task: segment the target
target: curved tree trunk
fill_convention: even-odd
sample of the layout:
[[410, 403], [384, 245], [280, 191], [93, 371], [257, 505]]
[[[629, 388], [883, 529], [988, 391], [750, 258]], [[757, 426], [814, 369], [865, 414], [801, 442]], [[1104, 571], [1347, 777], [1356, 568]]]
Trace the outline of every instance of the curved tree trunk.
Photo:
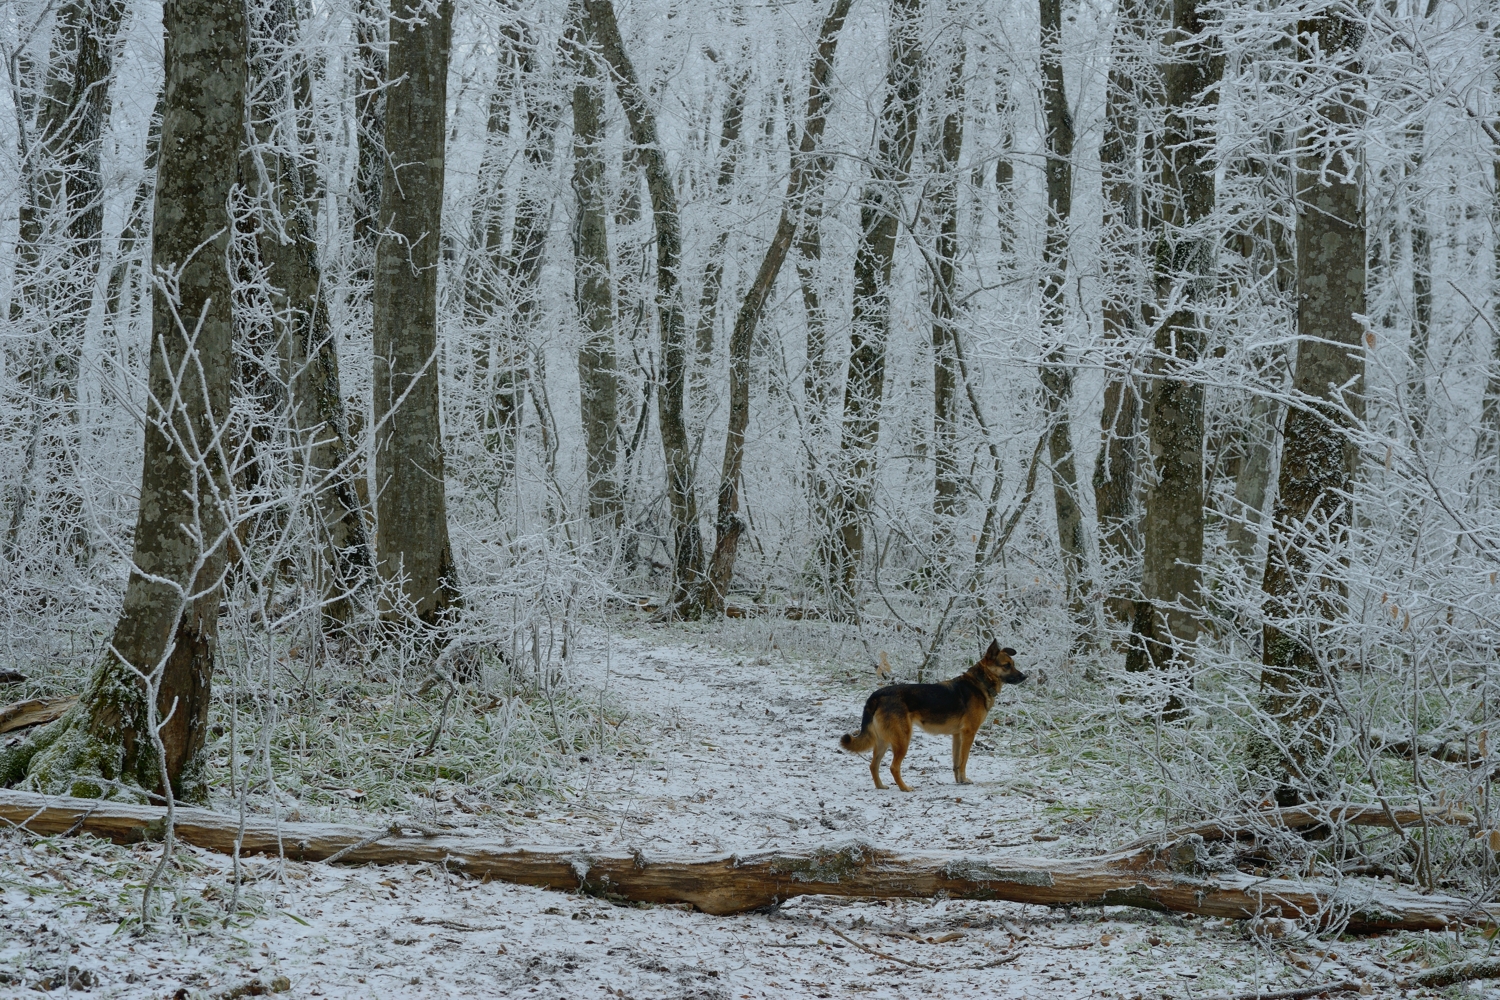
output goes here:
[[873, 495], [890, 311], [889, 284], [898, 237], [902, 197], [911, 166], [918, 126], [918, 102], [920, 94], [922, 0], [894, 0], [891, 12], [888, 71], [878, 130], [878, 147], [860, 201], [860, 235], [854, 262], [854, 294], [850, 333], [850, 351], [845, 386], [842, 435], [830, 501], [830, 537], [824, 542], [832, 590], [831, 603], [841, 616], [857, 617], [856, 578], [864, 547], [866, 518]]
[[704, 562], [690, 447], [685, 418], [685, 394], [690, 358], [686, 342], [681, 289], [679, 278], [681, 239], [676, 193], [657, 134], [656, 120], [624, 48], [611, 0], [583, 0], [590, 32], [615, 77], [615, 86], [630, 125], [631, 139], [642, 159], [652, 204], [657, 246], [656, 297], [661, 346], [661, 369], [657, 382], [658, 415], [667, 469], [667, 491], [672, 511], [674, 538], [674, 582], [670, 614], [694, 619], [702, 615]]
[[1349, 495], [1358, 455], [1348, 436], [1352, 421], [1362, 419], [1364, 361], [1362, 351], [1366, 253], [1360, 165], [1346, 152], [1330, 152], [1329, 143], [1358, 128], [1364, 111], [1358, 54], [1363, 23], [1335, 12], [1298, 24], [1298, 30], [1332, 66], [1339, 84], [1327, 88], [1318, 113], [1325, 126], [1303, 130], [1297, 149], [1297, 341], [1293, 393], [1307, 405], [1288, 408], [1270, 546], [1263, 583], [1265, 620], [1262, 650], [1262, 709], [1276, 723], [1276, 732], [1259, 735], [1248, 748], [1254, 779], [1274, 786], [1278, 803], [1289, 806], [1327, 785], [1336, 708], [1328, 698], [1337, 656], [1314, 652], [1324, 626], [1340, 617], [1343, 600], [1341, 584], [1318, 567], [1339, 559], [1351, 520]]
[[0, 757], [0, 783], [10, 783], [27, 773], [39, 789], [102, 796], [126, 789], [162, 790], [168, 782], [177, 795], [201, 795], [201, 767], [227, 540], [225, 463], [216, 443], [228, 414], [232, 365], [230, 283], [225, 257], [232, 226], [226, 203], [237, 172], [244, 118], [247, 32], [243, 6], [203, 0], [169, 0], [164, 7], [165, 95], [153, 225], [154, 302], [143, 471], [130, 579], [108, 652], [95, 670], [80, 702], [69, 714]]
[[386, 620], [434, 625], [460, 602], [448, 531], [437, 353], [438, 270], [441, 248], [448, 59], [452, 11], [450, 0], [442, 0], [434, 11], [420, 0], [393, 0], [390, 21], [389, 76], [394, 83], [386, 90], [385, 145], [388, 156], [382, 180], [374, 291], [374, 448], [378, 570], [382, 579], [381, 611]]
[[715, 548], [710, 566], [710, 585], [704, 604], [721, 612], [732, 580], [738, 542], [746, 526], [739, 514], [744, 438], [749, 416], [750, 357], [756, 326], [792, 245], [808, 196], [820, 187], [832, 162], [820, 151], [830, 102], [829, 80], [842, 26], [852, 5], [852, 0], [836, 0], [822, 25], [812, 67], [806, 113], [799, 148], [793, 158], [786, 199], [776, 231], [737, 316], [730, 343], [729, 420], [719, 489]]
[[1146, 490], [1142, 598], [1136, 607], [1127, 669], [1190, 665], [1200, 626], [1192, 608], [1199, 604], [1204, 540], [1204, 389], [1190, 371], [1200, 359], [1206, 339], [1199, 310], [1212, 292], [1218, 241], [1206, 228], [1215, 203], [1214, 165], [1204, 151], [1212, 147], [1212, 133], [1203, 123], [1199, 105], [1215, 101], [1222, 60], [1203, 36], [1205, 26], [1196, 0], [1175, 0], [1166, 47], [1172, 58], [1164, 73], [1166, 114], [1162, 145], [1162, 182], [1165, 189], [1157, 243], [1157, 303], [1163, 307], [1178, 305], [1157, 328], [1147, 431], [1154, 468]]

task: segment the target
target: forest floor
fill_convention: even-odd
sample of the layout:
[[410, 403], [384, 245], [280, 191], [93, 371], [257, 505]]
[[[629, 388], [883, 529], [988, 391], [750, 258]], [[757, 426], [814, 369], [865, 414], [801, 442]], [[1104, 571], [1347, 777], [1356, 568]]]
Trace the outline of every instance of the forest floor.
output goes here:
[[[770, 912], [716, 918], [679, 906], [622, 906], [589, 897], [470, 879], [438, 866], [335, 867], [264, 858], [246, 858], [236, 917], [222, 919], [232, 887], [230, 858], [181, 847], [163, 885], [172, 915], [141, 935], [129, 923], [160, 845], [121, 847], [88, 837], [35, 839], [11, 832], [0, 835], [0, 996], [69, 987], [109, 997], [233, 997], [277, 990], [294, 997], [406, 998], [463, 996], [673, 998], [845, 997], [1210, 997], [1351, 979], [1369, 984], [1362, 994], [1401, 995], [1382, 982], [1416, 968], [1484, 954], [1490, 945], [1479, 933], [1318, 938], [1274, 928], [1117, 908], [1066, 911], [996, 902], [798, 898]], [[863, 699], [876, 682], [864, 668], [809, 667], [770, 644], [746, 652], [709, 630], [637, 626], [610, 637], [586, 636], [574, 658], [575, 681], [609, 695], [635, 733], [636, 749], [583, 754], [555, 792], [478, 816], [464, 811], [462, 797], [433, 796], [431, 814], [514, 843], [629, 848], [676, 856], [828, 845], [859, 839], [896, 850], [952, 849], [971, 853], [1088, 854], [1106, 850], [1126, 833], [1090, 803], [1118, 793], [1107, 772], [1083, 773], [1050, 757], [1027, 715], [1028, 699], [1066, 700], [1060, 684], [1007, 688], [975, 747], [966, 788], [952, 784], [947, 737], [918, 737], [904, 770], [915, 792], [873, 789], [865, 760], [838, 750], [838, 736], [857, 725]], [[1472, 984], [1409, 996], [1500, 996], [1500, 991]]]

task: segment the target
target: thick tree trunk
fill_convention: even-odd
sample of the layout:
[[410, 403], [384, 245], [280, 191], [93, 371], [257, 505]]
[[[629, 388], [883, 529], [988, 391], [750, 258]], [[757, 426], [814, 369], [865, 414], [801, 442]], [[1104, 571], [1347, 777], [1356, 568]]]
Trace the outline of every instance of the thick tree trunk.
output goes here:
[[965, 51], [961, 41], [950, 55], [950, 72], [943, 98], [941, 132], [933, 160], [927, 198], [931, 224], [935, 230], [935, 270], [930, 276], [929, 308], [932, 316], [933, 385], [934, 531], [935, 581], [946, 588], [953, 583], [952, 573], [958, 565], [955, 544], [958, 523], [963, 514], [958, 444], [960, 423], [958, 389], [961, 376], [955, 326], [956, 264], [958, 255], [959, 193], [958, 162], [963, 143]]
[[830, 537], [824, 542], [835, 609], [845, 617], [857, 617], [856, 577], [864, 551], [865, 522], [873, 496], [891, 304], [889, 286], [900, 225], [901, 205], [917, 137], [922, 56], [921, 33], [922, 0], [893, 0], [889, 38], [889, 66], [878, 129], [878, 147], [860, 201], [860, 234], [854, 262], [854, 292], [850, 334], [850, 352], [845, 383], [842, 435], [830, 501]]
[[1061, 57], [1061, 0], [1040, 0], [1042, 93], [1045, 118], [1046, 176], [1048, 211], [1042, 261], [1041, 294], [1042, 335], [1047, 346], [1041, 373], [1056, 521], [1068, 598], [1080, 644], [1091, 645], [1096, 639], [1095, 611], [1090, 607], [1092, 585], [1088, 578], [1088, 547], [1072, 441], [1070, 412], [1073, 376], [1062, 344], [1066, 311], [1065, 286], [1072, 198], [1074, 129], [1065, 91]]
[[1490, 152], [1494, 158], [1491, 167], [1494, 198], [1491, 208], [1492, 223], [1497, 234], [1493, 239], [1491, 285], [1491, 350], [1487, 375], [1482, 399], [1479, 430], [1476, 442], [1476, 456], [1482, 463], [1477, 475], [1488, 475], [1491, 482], [1500, 482], [1500, 146]]
[[808, 197], [824, 183], [831, 162], [821, 149], [830, 99], [829, 80], [842, 26], [852, 5], [852, 0], [835, 0], [822, 26], [812, 68], [806, 112], [799, 148], [793, 157], [786, 198], [776, 231], [737, 316], [730, 343], [729, 419], [718, 496], [716, 543], [709, 571], [710, 588], [704, 596], [705, 606], [722, 612], [733, 574], [738, 542], [746, 526], [739, 514], [744, 438], [749, 416], [750, 359], [756, 327], [785, 259], [790, 251]]
[[[231, 222], [227, 208], [243, 135], [247, 34], [243, 6], [201, 0], [169, 0], [164, 7], [165, 96], [153, 226], [153, 271], [156, 275], [142, 479], [130, 580], [108, 653], [95, 669], [79, 705], [62, 719], [0, 756], [0, 783], [11, 783], [25, 774], [42, 790], [101, 796], [129, 789], [162, 790], [168, 783], [176, 795], [201, 795], [201, 767], [227, 540], [225, 462], [215, 443], [228, 415], [232, 366], [230, 280], [225, 261]], [[151, 737], [154, 722], [161, 746]]]
[[388, 156], [382, 180], [374, 291], [374, 449], [378, 569], [382, 582], [381, 611], [386, 620], [434, 625], [460, 602], [448, 530], [437, 352], [438, 268], [440, 259], [446, 125], [446, 94], [452, 6], [444, 0], [433, 10], [418, 0], [393, 0], [390, 21], [389, 75], [393, 83], [386, 91], [385, 146]]
[[269, 273], [291, 423], [303, 458], [320, 550], [317, 572], [326, 624], [335, 628], [350, 621], [354, 612], [354, 593], [367, 585], [371, 562], [363, 510], [354, 484], [352, 462], [355, 451], [350, 435], [339, 374], [339, 361], [330, 322], [317, 243], [315, 216], [319, 198], [317, 173], [311, 164], [311, 137], [303, 132], [301, 122], [311, 111], [311, 72], [305, 64], [290, 65], [285, 61], [296, 36], [296, 11], [287, 0], [270, 3], [264, 15], [269, 46], [259, 90], [264, 99], [251, 112], [262, 141], [275, 140], [280, 144], [261, 155], [262, 163], [246, 171], [257, 187], [263, 177], [271, 188], [261, 194], [276, 211], [258, 227], [258, 252]]
[[1101, 252], [1105, 294], [1102, 309], [1103, 335], [1111, 346], [1110, 367], [1106, 370], [1099, 447], [1092, 481], [1100, 541], [1101, 570], [1107, 583], [1105, 608], [1117, 626], [1132, 623], [1140, 559], [1140, 527], [1136, 493], [1141, 411], [1140, 386], [1134, 371], [1134, 359], [1123, 347], [1137, 340], [1146, 305], [1143, 285], [1144, 249], [1140, 215], [1139, 107], [1146, 91], [1136, 85], [1135, 76], [1144, 69], [1148, 14], [1133, 0], [1118, 7], [1108, 76], [1100, 159], [1105, 206]]
[[1321, 632], [1343, 612], [1342, 584], [1328, 575], [1328, 565], [1337, 565], [1351, 520], [1349, 492], [1359, 454], [1347, 434], [1363, 416], [1363, 328], [1358, 316], [1364, 314], [1366, 253], [1360, 166], [1356, 154], [1338, 150], [1363, 117], [1363, 95], [1357, 54], [1362, 35], [1361, 22], [1332, 13], [1297, 25], [1305, 43], [1336, 67], [1338, 86], [1327, 88], [1318, 113], [1323, 125], [1303, 131], [1297, 152], [1298, 215], [1296, 232], [1298, 335], [1293, 392], [1306, 405], [1288, 408], [1270, 544], [1263, 585], [1266, 596], [1262, 657], [1263, 709], [1277, 728], [1254, 739], [1248, 749], [1255, 779], [1274, 786], [1278, 802], [1288, 806], [1328, 784], [1335, 706], [1328, 701], [1339, 651], [1318, 649]]
[[[463, 835], [407, 835], [398, 822], [384, 832], [339, 825], [248, 820], [241, 835], [239, 818], [198, 809], [178, 809], [173, 834], [187, 844], [222, 853], [268, 854], [306, 862], [335, 860], [350, 864], [429, 863], [459, 866], [471, 877], [642, 902], [689, 903], [708, 914], [724, 915], [768, 907], [805, 894], [866, 898], [948, 898], [998, 900], [1052, 906], [1128, 906], [1237, 920], [1261, 917], [1306, 918], [1352, 932], [1449, 929], [1492, 922], [1493, 914], [1462, 899], [1350, 880], [1340, 885], [1211, 871], [1202, 838], [1186, 837], [1173, 844], [1088, 858], [973, 856], [934, 852], [895, 852], [863, 843], [802, 851], [681, 859], [654, 857], [638, 851], [511, 847]], [[0, 792], [0, 818], [43, 836], [78, 830], [124, 843], [162, 834], [165, 811], [150, 807], [90, 803], [18, 792]]]
[[1422, 195], [1425, 129], [1420, 121], [1407, 126], [1407, 138], [1411, 148], [1406, 165], [1406, 190], [1411, 238], [1412, 270], [1412, 310], [1409, 352], [1410, 375], [1408, 380], [1406, 405], [1409, 427], [1414, 441], [1422, 443], [1429, 416], [1430, 404], [1427, 382], [1433, 307], [1433, 255], [1431, 235], [1425, 199]]
[[1154, 469], [1146, 491], [1142, 598], [1135, 610], [1132, 642], [1126, 669], [1189, 667], [1200, 628], [1194, 609], [1200, 602], [1205, 506], [1203, 465], [1205, 425], [1204, 387], [1191, 375], [1207, 341], [1199, 311], [1212, 293], [1218, 241], [1206, 228], [1215, 203], [1214, 163], [1206, 157], [1213, 139], [1199, 106], [1214, 102], [1223, 61], [1207, 38], [1197, 0], [1175, 0], [1166, 46], [1172, 57], [1164, 72], [1166, 115], [1162, 146], [1163, 201], [1157, 255], [1157, 303], [1164, 308], [1176, 307], [1157, 329], [1147, 432]]
[[575, 260], [575, 299], [585, 336], [578, 355], [581, 417], [586, 439], [586, 470], [589, 516], [592, 521], [606, 523], [617, 532], [623, 523], [623, 505], [617, 477], [619, 441], [618, 377], [615, 337], [614, 299], [608, 242], [607, 177], [602, 147], [605, 137], [605, 97], [594, 50], [580, 17], [570, 28], [571, 58], [577, 77], [572, 96], [574, 128], [573, 161], [573, 187], [577, 206], [572, 237]]
[[615, 77], [616, 88], [630, 125], [631, 139], [642, 160], [652, 204], [657, 247], [656, 299], [661, 345], [660, 371], [657, 382], [658, 416], [667, 468], [667, 491], [672, 511], [674, 538], [674, 578], [671, 615], [693, 619], [701, 616], [705, 578], [704, 556], [685, 409], [686, 384], [691, 360], [685, 335], [682, 296], [679, 277], [681, 240], [677, 198], [663, 150], [659, 142], [655, 117], [624, 48], [611, 0], [583, 0], [590, 32]]
[[1257, 395], [1253, 401], [1246, 436], [1246, 448], [1235, 484], [1235, 518], [1228, 523], [1227, 534], [1229, 545], [1245, 566], [1257, 577], [1264, 564], [1254, 567], [1250, 565], [1258, 549], [1266, 501], [1269, 494], [1276, 451], [1280, 408], [1278, 403], [1263, 395]]

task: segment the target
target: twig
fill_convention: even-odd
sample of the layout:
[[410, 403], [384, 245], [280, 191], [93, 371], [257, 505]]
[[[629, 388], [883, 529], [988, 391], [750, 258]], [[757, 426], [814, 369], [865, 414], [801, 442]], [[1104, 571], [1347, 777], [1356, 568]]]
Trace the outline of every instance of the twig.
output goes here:
[[384, 831], [374, 834], [341, 849], [322, 861], [322, 865], [332, 865], [343, 857], [354, 851], [362, 849], [388, 837], [400, 835], [401, 829], [397, 824], [393, 825]]
[[1250, 992], [1238, 994], [1222, 994], [1216, 997], [1207, 998], [1207, 1000], [1304, 1000], [1332, 993], [1359, 992], [1361, 983], [1350, 980], [1340, 980], [1334, 982], [1274, 992]]
[[73, 835], [81, 828], [96, 809], [100, 800], [97, 799], [92, 802], [75, 823], [60, 836], [69, 837]]
[[836, 927], [830, 924], [819, 922], [822, 926], [845, 941], [866, 952], [882, 959], [917, 968], [925, 969], [931, 971], [947, 971], [941, 968], [903, 959], [881, 952], [862, 943], [845, 934]]

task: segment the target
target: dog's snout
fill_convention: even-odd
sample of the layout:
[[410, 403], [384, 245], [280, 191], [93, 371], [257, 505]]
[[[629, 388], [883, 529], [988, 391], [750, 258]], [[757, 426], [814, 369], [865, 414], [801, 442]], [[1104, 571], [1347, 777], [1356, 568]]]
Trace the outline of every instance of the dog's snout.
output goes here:
[[1027, 680], [1027, 675], [1019, 671], [1014, 671], [1011, 678], [1007, 678], [1008, 682], [1018, 684]]

